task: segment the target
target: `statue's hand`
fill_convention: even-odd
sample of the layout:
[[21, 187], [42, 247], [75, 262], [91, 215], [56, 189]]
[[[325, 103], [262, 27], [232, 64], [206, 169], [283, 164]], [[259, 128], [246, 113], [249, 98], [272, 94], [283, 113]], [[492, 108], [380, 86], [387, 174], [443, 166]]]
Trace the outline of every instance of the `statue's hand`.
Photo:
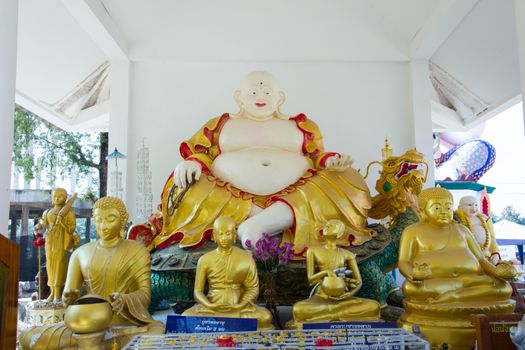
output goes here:
[[217, 306], [217, 310], [220, 312], [238, 312], [244, 309], [245, 306], [241, 304], [229, 304], [231, 305], [226, 304], [222, 304]]
[[181, 188], [185, 188], [192, 183], [200, 178], [201, 174], [201, 167], [199, 163], [195, 161], [189, 160], [184, 160], [176, 166], [174, 173], [174, 179], [175, 185]]
[[426, 263], [414, 263], [412, 274], [412, 279], [416, 281], [420, 281], [431, 278], [432, 274], [432, 272], [430, 266]]
[[125, 303], [124, 298], [123, 298], [121, 293], [115, 292], [116, 293], [112, 293], [108, 296], [110, 297], [112, 310], [117, 313], [121, 312], [123, 308]]
[[351, 278], [345, 278], [345, 282], [347, 286], [350, 290], [356, 289], [357, 287], [361, 285], [361, 283], [359, 280]]
[[326, 160], [325, 167], [327, 170], [336, 171], [344, 171], [352, 166], [353, 162], [353, 161], [350, 156], [346, 155], [333, 155]]
[[76, 301], [80, 295], [80, 291], [78, 290], [65, 290], [62, 295], [62, 302], [66, 307]]

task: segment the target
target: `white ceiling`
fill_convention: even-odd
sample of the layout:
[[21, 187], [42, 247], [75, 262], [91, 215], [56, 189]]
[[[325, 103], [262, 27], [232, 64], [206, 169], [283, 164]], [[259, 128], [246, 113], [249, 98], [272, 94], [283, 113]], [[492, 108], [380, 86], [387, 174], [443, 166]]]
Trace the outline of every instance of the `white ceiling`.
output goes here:
[[270, 0], [264, 2], [246, 0], [19, 0], [19, 25], [17, 87], [17, 103], [64, 128], [108, 128], [108, 102], [79, 116], [69, 115], [53, 109], [53, 105], [65, 98], [70, 101], [82, 87], [82, 83], [109, 59], [105, 46], [92, 40], [93, 32], [77, 14], [92, 6], [101, 9], [96, 15], [106, 17], [100, 22], [111, 31], [104, 41], [116, 34], [123, 37], [125, 51], [132, 61], [150, 60], [157, 61], [382, 61], [406, 62], [414, 57], [414, 48], [422, 42], [432, 42], [430, 60], [447, 73], [471, 95], [485, 102], [489, 109], [478, 116], [469, 112], [469, 106], [459, 106], [455, 111], [441, 105], [436, 110], [445, 111], [447, 123], [440, 128], [466, 128], [487, 118], [503, 104], [520, 92], [513, 5], [511, 0]]
[[106, 56], [65, 8], [60, 0], [19, 0], [17, 78], [17, 103], [63, 128], [67, 128], [70, 123], [67, 115], [59, 115], [53, 111], [51, 106], [59, 101], [71, 92], [78, 85], [107, 60]]
[[316, 60], [378, 60], [395, 61], [408, 59], [408, 45], [411, 38], [425, 21], [439, 1], [435, 0], [402, 0], [398, 1], [378, 0], [369, 1], [357, 0], [294, 0], [280, 1], [228, 0], [220, 1], [198, 0], [157, 0], [153, 7], [150, 1], [102, 0], [110, 16], [115, 22], [130, 45], [130, 55], [133, 60], [182, 60], [186, 61], [221, 60], [293, 61]]
[[488, 105], [488, 109], [483, 114], [477, 115], [463, 116], [460, 121], [467, 127], [471, 127], [493, 116], [494, 112], [498, 112], [499, 107], [521, 93], [514, 10], [512, 1], [490, 0], [479, 1], [432, 57], [431, 61], [447, 72], [465, 87]]

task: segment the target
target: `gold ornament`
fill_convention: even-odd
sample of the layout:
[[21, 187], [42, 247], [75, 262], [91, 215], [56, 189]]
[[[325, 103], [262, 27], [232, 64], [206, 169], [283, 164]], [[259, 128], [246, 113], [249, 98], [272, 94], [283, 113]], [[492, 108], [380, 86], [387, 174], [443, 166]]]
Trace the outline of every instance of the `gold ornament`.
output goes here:
[[[367, 178], [369, 173], [370, 168], [373, 164], [377, 164], [381, 166], [380, 176], [376, 183], [375, 189], [379, 193], [372, 198], [372, 207], [369, 213], [369, 217], [377, 219], [383, 219], [389, 217], [393, 220], [397, 215], [404, 212], [408, 206], [412, 207], [416, 213], [419, 211], [417, 207], [417, 197], [426, 181], [428, 172], [428, 166], [424, 160], [424, 155], [415, 150], [410, 150], [406, 152], [401, 156], [391, 156], [391, 149], [387, 141], [385, 147], [382, 151], [383, 157], [388, 156], [380, 162], [376, 161], [370, 163], [367, 167], [365, 178]], [[393, 225], [394, 221], [389, 224]]]
[[308, 283], [314, 287], [312, 295], [309, 299], [293, 304], [293, 320], [287, 324], [287, 328], [300, 329], [305, 322], [359, 321], [380, 321], [380, 304], [373, 300], [354, 297], [362, 285], [362, 281], [355, 256], [352, 252], [337, 247], [336, 242], [345, 233], [345, 225], [339, 220], [331, 220], [324, 226], [323, 235], [325, 242], [324, 246], [311, 247], [306, 255]]
[[[184, 316], [206, 316], [244, 318], [258, 318], [258, 329], [269, 330], [273, 329], [271, 313], [266, 309], [256, 305], [259, 289], [259, 281], [255, 262], [250, 253], [234, 246], [236, 240], [235, 221], [229, 217], [221, 217], [215, 220], [213, 228], [213, 237], [217, 245], [217, 249], [205, 254], [199, 259], [195, 276], [194, 299], [198, 304], [183, 312]], [[207, 283], [208, 287], [208, 295], [203, 294]]]
[[419, 206], [425, 213], [424, 221], [412, 225], [405, 229], [400, 241], [399, 269], [406, 279], [403, 285], [403, 292], [405, 296], [405, 312], [398, 321], [399, 325], [410, 331], [413, 325], [418, 325], [423, 333], [434, 347], [446, 343], [451, 348], [470, 348], [475, 339], [475, 332], [469, 318], [471, 313], [509, 313], [514, 309], [514, 301], [510, 300], [512, 289], [507, 281], [514, 278], [516, 270], [507, 264], [494, 265], [486, 259], [477, 242], [465, 227], [453, 221], [453, 199], [451, 193], [443, 188], [430, 188], [422, 191], [418, 197]]

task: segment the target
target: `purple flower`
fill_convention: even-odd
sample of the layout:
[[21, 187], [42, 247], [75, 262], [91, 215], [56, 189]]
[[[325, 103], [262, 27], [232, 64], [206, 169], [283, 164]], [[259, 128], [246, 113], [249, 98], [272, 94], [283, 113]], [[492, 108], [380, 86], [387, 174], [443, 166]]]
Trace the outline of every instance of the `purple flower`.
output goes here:
[[251, 249], [253, 248], [251, 241], [252, 240], [247, 240], [245, 243], [246, 248]]

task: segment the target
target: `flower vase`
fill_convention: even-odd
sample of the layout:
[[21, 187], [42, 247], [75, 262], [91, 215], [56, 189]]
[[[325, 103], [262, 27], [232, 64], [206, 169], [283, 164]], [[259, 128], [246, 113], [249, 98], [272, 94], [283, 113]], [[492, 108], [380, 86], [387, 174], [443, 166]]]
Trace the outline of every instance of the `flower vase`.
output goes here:
[[275, 280], [272, 276], [268, 278], [264, 278], [265, 281], [264, 286], [263, 297], [265, 301], [265, 306], [271, 313], [279, 328], [283, 329], [280, 319], [276, 304], [275, 305], [276, 288], [276, 284]]

